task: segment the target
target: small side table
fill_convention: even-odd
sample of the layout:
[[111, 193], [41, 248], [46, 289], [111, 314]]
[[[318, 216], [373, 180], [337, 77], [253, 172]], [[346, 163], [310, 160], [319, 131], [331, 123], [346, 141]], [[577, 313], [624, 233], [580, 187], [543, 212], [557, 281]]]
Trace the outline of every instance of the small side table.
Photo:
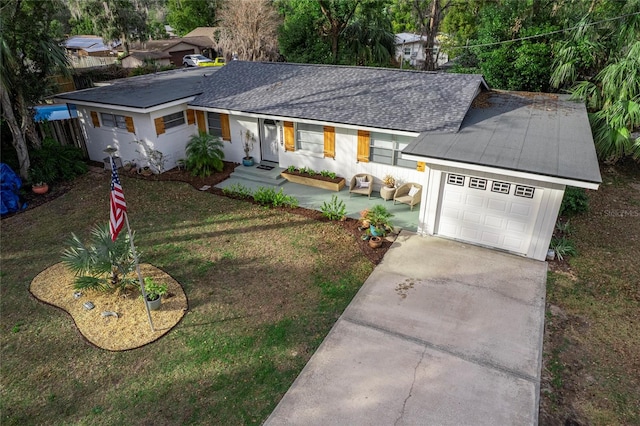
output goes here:
[[396, 189], [395, 187], [391, 187], [383, 186], [380, 190], [380, 197], [386, 201], [393, 199]]

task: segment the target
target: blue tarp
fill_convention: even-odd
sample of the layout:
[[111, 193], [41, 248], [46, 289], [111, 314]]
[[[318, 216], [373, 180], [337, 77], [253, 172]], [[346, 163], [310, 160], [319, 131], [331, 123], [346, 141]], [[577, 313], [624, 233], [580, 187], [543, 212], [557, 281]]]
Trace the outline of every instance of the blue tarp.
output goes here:
[[33, 106], [35, 113], [34, 122], [52, 121], [63, 120], [78, 117], [77, 112], [76, 104], [69, 104], [54, 104]]
[[27, 207], [26, 203], [21, 203], [19, 197], [19, 190], [22, 184], [20, 177], [5, 163], [0, 163], [0, 214], [3, 215], [21, 210]]

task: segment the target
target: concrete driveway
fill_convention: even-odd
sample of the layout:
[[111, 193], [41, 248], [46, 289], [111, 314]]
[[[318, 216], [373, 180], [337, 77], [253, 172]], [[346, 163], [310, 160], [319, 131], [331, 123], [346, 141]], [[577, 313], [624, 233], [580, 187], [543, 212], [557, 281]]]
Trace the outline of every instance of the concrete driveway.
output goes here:
[[266, 422], [270, 425], [292, 424], [299, 425], [524, 425], [537, 424], [547, 263], [544, 263], [435, 237], [423, 237], [403, 232], [371, 275]]

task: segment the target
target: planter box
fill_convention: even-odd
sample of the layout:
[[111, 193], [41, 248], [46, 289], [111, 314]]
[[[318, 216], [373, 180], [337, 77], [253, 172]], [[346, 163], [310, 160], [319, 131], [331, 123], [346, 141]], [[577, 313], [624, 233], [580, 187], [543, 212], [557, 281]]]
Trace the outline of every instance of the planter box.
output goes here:
[[320, 177], [316, 178], [316, 177], [303, 176], [299, 174], [294, 174], [286, 172], [282, 172], [281, 175], [283, 178], [293, 183], [305, 185], [338, 192], [345, 186], [345, 178], [338, 178], [331, 180], [325, 180]]

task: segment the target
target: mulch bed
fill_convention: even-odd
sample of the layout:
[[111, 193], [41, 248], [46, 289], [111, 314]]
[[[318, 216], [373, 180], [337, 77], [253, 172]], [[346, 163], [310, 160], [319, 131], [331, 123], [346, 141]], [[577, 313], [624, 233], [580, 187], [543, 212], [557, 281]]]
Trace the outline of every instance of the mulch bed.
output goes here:
[[[134, 178], [155, 181], [178, 181], [188, 183], [197, 190], [206, 185], [211, 187], [206, 192], [221, 196], [225, 196], [221, 190], [214, 186], [227, 179], [239, 164], [225, 161], [223, 171], [204, 178], [193, 176], [187, 171], [175, 168], [161, 174], [146, 176], [139, 174], [134, 170], [127, 172], [120, 172]], [[359, 228], [359, 220], [348, 218], [338, 223], [348, 232], [353, 235], [364, 255], [375, 265], [379, 264], [392, 243], [384, 239], [381, 247], [374, 249], [369, 246], [367, 241], [362, 240], [363, 233]], [[38, 195], [28, 191], [24, 191], [22, 201], [27, 203], [26, 210], [30, 210], [48, 202], [65, 193], [73, 187], [73, 182], [52, 184], [48, 193], [43, 195]], [[323, 222], [329, 222], [320, 211], [301, 208], [290, 208], [280, 207], [281, 210]], [[103, 170], [103, 163], [95, 162], [89, 162], [90, 168]], [[21, 213], [17, 212], [3, 216], [2, 219]], [[253, 202], [251, 199], [246, 202]]]

